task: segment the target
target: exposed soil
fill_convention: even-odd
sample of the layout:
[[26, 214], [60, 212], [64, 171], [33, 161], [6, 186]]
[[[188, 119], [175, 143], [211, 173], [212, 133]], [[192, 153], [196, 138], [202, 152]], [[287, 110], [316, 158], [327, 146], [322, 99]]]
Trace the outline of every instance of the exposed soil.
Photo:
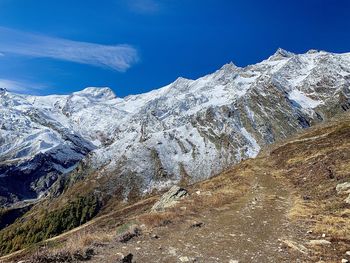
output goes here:
[[[131, 253], [135, 262], [181, 262], [181, 259], [190, 262], [229, 262], [235, 260], [242, 262], [290, 262], [292, 256], [298, 263], [298, 259], [287, 250], [282, 248], [282, 240], [289, 239], [296, 239], [298, 235], [295, 227], [288, 222], [287, 215], [292, 201], [290, 192], [287, 186], [282, 184], [281, 180], [277, 180], [266, 170], [254, 171], [255, 175], [250, 178], [250, 189], [246, 194], [231, 204], [211, 209], [183, 222], [153, 229], [152, 233], [138, 237], [126, 244], [112, 243], [98, 249], [97, 256], [90, 262], [115, 262], [120, 254], [126, 255]], [[193, 225], [193, 222], [201, 222]]]

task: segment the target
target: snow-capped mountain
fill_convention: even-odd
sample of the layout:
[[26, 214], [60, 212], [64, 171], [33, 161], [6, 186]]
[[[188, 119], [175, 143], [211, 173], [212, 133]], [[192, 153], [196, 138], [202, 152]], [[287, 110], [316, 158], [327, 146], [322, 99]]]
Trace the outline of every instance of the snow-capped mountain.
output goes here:
[[179, 78], [168, 86], [143, 94], [119, 98], [108, 88], [88, 88], [70, 95], [34, 96], [14, 94], [0, 89], [0, 194], [3, 204], [27, 198], [35, 198], [45, 193], [60, 175], [70, 173], [81, 159], [101, 177], [107, 174], [113, 178], [113, 185], [120, 185], [126, 198], [131, 188], [143, 192], [168, 185], [180, 180], [198, 181], [216, 174], [228, 166], [250, 157], [255, 157], [262, 146], [287, 137], [300, 130], [350, 108], [350, 53], [336, 54], [311, 50], [305, 54], [298, 55], [279, 49], [274, 55], [259, 63], [242, 68], [230, 63], [213, 73], [196, 80]]

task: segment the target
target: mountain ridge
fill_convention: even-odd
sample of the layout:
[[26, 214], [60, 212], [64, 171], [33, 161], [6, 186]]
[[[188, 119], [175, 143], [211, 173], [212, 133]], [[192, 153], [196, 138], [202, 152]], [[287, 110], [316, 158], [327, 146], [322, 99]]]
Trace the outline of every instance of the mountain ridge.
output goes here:
[[[230, 62], [213, 73], [195, 80], [179, 78], [169, 85], [146, 93], [118, 98], [110, 88], [88, 88], [70, 95], [33, 96], [16, 94], [6, 91], [0, 94], [1, 114], [0, 153], [0, 188], [1, 204], [6, 205], [29, 198], [47, 195], [50, 188], [57, 179], [73, 170], [80, 161], [90, 163], [91, 169], [115, 174], [114, 179], [122, 186], [125, 198], [135, 189], [135, 181], [140, 194], [168, 186], [185, 178], [191, 182], [200, 181], [218, 173], [226, 167], [247, 158], [255, 157], [263, 146], [287, 137], [299, 130], [310, 126], [349, 108], [350, 80], [350, 53], [338, 54], [316, 51], [298, 55], [279, 49], [269, 58], [259, 63], [241, 68]], [[15, 184], [14, 174], [27, 181], [25, 191], [6, 189], [7, 185]], [[38, 165], [42, 172], [37, 173]]]

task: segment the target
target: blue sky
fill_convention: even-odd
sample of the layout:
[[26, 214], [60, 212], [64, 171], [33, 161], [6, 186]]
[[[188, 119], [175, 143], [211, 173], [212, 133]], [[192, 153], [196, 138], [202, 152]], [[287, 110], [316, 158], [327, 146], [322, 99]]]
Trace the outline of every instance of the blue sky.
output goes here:
[[232, 60], [236, 65], [243, 66], [261, 61], [274, 53], [278, 46], [293, 52], [301, 53], [311, 49], [320, 49], [332, 52], [350, 52], [350, 0], [293, 0], [288, 1], [268, 0], [101, 0], [0, 0], [0, 87], [6, 87], [17, 92], [35, 94], [64, 94], [83, 89], [88, 86], [107, 86], [112, 88], [119, 97], [139, 93], [164, 86], [180, 76], [188, 78], [197, 78], [214, 71]]

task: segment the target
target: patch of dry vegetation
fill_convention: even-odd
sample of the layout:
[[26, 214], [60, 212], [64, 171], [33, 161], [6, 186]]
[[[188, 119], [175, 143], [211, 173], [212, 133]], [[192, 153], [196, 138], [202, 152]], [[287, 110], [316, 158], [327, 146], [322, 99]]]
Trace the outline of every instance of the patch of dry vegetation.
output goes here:
[[83, 231], [70, 236], [63, 242], [61, 242], [57, 245], [50, 243], [42, 246], [35, 250], [32, 254], [28, 259], [28, 262], [44, 263], [51, 262], [69, 262], [86, 261], [90, 259], [94, 254], [94, 246], [101, 246], [109, 242], [113, 239], [113, 235], [109, 233], [100, 231], [87, 232]]
[[167, 212], [150, 213], [146, 213], [138, 217], [138, 220], [147, 227], [151, 228], [156, 227], [165, 226], [173, 223], [178, 222], [181, 220], [181, 214], [177, 214], [176, 212], [172, 212], [167, 211]]
[[310, 231], [310, 238], [319, 239], [326, 239], [332, 242], [331, 248], [326, 249], [323, 247], [313, 247], [312, 258], [317, 259], [321, 257], [328, 262], [334, 261], [339, 262], [345, 251], [350, 250], [350, 220], [349, 216], [350, 206], [344, 202], [344, 197], [339, 196], [335, 190], [337, 184], [344, 182], [350, 181], [350, 120], [348, 115], [345, 115], [341, 121], [336, 121], [326, 125], [318, 127], [306, 132], [298, 137], [285, 144], [274, 147], [266, 158], [266, 161], [271, 163], [274, 170], [289, 181], [296, 191], [295, 199], [289, 215], [291, 219], [301, 226], [303, 226]]
[[114, 236], [112, 233], [99, 230], [95, 231], [90, 231], [88, 232], [84, 231], [77, 233], [70, 237], [63, 243], [59, 249], [64, 249], [62, 250], [73, 252], [78, 250], [82, 250], [91, 246], [95, 245], [99, 246], [111, 241], [112, 240]]

